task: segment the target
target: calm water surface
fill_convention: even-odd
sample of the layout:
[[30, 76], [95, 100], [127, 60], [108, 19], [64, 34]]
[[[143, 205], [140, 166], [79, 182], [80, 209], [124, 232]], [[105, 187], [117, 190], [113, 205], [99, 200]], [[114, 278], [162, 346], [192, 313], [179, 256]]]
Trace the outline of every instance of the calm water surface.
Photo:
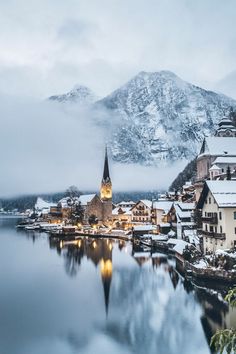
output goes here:
[[31, 233], [16, 231], [14, 226], [16, 219], [0, 219], [0, 341], [0, 354], [101, 354], [151, 353], [160, 354], [205, 354], [210, 353], [208, 342], [211, 335], [218, 328], [232, 325], [236, 315], [213, 293], [200, 288], [195, 288], [181, 278], [175, 270], [175, 261], [162, 254], [151, 254], [140, 249], [133, 249], [131, 243], [104, 239], [98, 240], [80, 240], [75, 244], [51, 243], [47, 234]]

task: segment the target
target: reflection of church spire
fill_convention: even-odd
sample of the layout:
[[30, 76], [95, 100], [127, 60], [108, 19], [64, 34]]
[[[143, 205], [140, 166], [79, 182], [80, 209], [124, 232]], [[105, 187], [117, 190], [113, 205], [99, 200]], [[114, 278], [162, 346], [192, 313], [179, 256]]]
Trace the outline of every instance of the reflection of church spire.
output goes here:
[[101, 269], [101, 273], [104, 291], [104, 296], [105, 304], [106, 314], [108, 317], [109, 301], [109, 296], [111, 283], [112, 277], [112, 263], [111, 259], [104, 260], [104, 258], [102, 258], [100, 265]]

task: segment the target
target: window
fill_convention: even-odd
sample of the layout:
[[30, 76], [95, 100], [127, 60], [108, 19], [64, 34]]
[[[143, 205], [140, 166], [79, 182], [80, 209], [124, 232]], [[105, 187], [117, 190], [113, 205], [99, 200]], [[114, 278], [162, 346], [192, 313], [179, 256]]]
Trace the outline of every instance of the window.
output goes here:
[[235, 228], [235, 235], [236, 233], [236, 226]]
[[222, 233], [222, 226], [220, 226], [220, 233]]
[[234, 213], [234, 220], [236, 220], [236, 210]]
[[213, 232], [213, 226], [210, 226], [210, 232]]
[[205, 231], [207, 231], [207, 224], [205, 224]]
[[211, 204], [211, 197], [209, 197], [209, 204]]
[[222, 167], [222, 173], [224, 173], [224, 169]]
[[219, 212], [219, 219], [222, 220], [222, 214], [223, 213]]

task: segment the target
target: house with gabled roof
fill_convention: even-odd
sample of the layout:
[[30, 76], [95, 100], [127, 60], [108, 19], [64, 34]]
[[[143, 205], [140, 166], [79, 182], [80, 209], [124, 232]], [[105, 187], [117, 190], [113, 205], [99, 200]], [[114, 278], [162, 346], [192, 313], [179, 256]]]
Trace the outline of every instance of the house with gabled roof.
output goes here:
[[205, 183], [196, 208], [202, 210], [202, 229], [201, 231], [203, 239], [203, 249], [204, 253], [210, 252], [214, 252], [218, 249], [233, 249], [236, 245], [236, 181], [232, 180], [226, 180], [222, 181], [214, 180], [205, 182]]

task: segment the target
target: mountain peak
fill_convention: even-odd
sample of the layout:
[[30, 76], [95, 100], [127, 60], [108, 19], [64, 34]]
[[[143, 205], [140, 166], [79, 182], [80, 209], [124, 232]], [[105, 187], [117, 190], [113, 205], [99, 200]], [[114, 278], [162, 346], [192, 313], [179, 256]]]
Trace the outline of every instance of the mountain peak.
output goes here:
[[168, 164], [181, 159], [191, 159], [197, 154], [201, 141], [205, 135], [212, 135], [219, 121], [225, 113], [229, 111], [231, 106], [236, 108], [236, 102], [228, 97], [203, 89], [183, 80], [171, 71], [164, 70], [157, 72], [148, 72], [142, 71], [121, 87], [99, 102], [102, 106], [109, 110], [108, 116], [112, 116], [114, 111], [116, 118], [116, 124], [113, 130], [114, 121], [111, 122], [111, 134], [110, 147], [114, 160], [121, 162], [131, 162], [152, 165], [157, 165], [161, 163]]
[[64, 94], [58, 95], [54, 95], [48, 98], [51, 100], [60, 102], [65, 103], [67, 102], [72, 103], [86, 104], [90, 104], [96, 101], [97, 98], [93, 91], [86, 86], [78, 84], [77, 83], [72, 90]]

